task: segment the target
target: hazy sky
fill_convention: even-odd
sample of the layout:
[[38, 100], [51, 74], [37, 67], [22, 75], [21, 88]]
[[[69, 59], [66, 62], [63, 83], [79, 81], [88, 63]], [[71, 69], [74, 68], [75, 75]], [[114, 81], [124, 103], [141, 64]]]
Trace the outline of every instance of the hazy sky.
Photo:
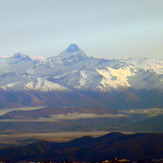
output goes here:
[[72, 43], [75, 43], [89, 56], [108, 58], [146, 57], [151, 58], [163, 59], [163, 0], [0, 0], [0, 56], [11, 56], [18, 52], [31, 56], [29, 57], [38, 56], [51, 57], [59, 54]]

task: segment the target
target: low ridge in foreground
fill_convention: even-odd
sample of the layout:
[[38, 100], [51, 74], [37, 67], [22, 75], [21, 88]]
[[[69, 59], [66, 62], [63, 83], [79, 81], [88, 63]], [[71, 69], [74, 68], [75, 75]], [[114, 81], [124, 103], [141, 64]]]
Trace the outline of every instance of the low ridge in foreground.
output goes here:
[[63, 161], [67, 160], [72, 161], [78, 161], [82, 162], [87, 161], [97, 161], [108, 160], [114, 158], [134, 160], [147, 160], [158, 159], [158, 160], [163, 158], [163, 133], [154, 134], [154, 133], [140, 133], [128, 135], [116, 132], [110, 133], [100, 137], [94, 138], [90, 136], [81, 137], [65, 143], [57, 143], [45, 141], [42, 141], [24, 146], [4, 148], [0, 149], [0, 159], [8, 161]]

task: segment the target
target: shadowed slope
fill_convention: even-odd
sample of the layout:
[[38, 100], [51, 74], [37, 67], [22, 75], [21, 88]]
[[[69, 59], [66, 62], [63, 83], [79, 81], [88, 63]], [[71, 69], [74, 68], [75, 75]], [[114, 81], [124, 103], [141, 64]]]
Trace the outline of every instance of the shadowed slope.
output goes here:
[[58, 161], [68, 160], [77, 161], [97, 161], [109, 159], [117, 157], [117, 158], [140, 159], [159, 159], [163, 157], [163, 133], [157, 134], [143, 133], [139, 134], [127, 135], [120, 133], [111, 133], [97, 138], [93, 138], [88, 136], [76, 139], [66, 143], [55, 143], [43, 141], [36, 143], [31, 144], [23, 147], [15, 147], [0, 149], [0, 158], [6, 160], [14, 160], [47, 161], [51, 161], [49, 160]]

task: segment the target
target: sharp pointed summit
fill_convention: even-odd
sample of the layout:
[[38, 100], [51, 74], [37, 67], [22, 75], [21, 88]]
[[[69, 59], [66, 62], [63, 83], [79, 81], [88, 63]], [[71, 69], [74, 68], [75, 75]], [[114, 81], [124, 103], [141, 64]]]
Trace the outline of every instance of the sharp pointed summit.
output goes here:
[[68, 52], [71, 52], [80, 51], [79, 47], [75, 44], [71, 44], [67, 49]]
[[71, 58], [69, 57], [74, 57], [80, 59], [87, 58], [87, 57], [84, 52], [80, 49], [79, 48], [76, 44], [71, 44], [69, 47], [57, 56], [55, 57], [61, 59]]
[[30, 58], [26, 55], [24, 55], [20, 53], [17, 53], [15, 54], [10, 58], [22, 60], [31, 60], [31, 58]]

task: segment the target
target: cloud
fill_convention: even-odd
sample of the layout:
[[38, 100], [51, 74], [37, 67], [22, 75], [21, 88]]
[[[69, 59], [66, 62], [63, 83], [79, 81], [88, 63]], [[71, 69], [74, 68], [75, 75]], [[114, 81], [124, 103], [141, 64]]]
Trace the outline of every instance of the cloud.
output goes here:
[[67, 114], [63, 114], [53, 115], [52, 114], [50, 118], [46, 118], [32, 119], [4, 119], [0, 120], [1, 122], [14, 121], [22, 121], [29, 122], [27, 121], [32, 122], [55, 122], [65, 120], [72, 120], [83, 119], [98, 118], [117, 118], [128, 117], [127, 115], [121, 114], [101, 114], [103, 115], [95, 114], [85, 114], [73, 113], [69, 113]]
[[163, 109], [161, 108], [151, 108], [147, 109], [134, 109], [121, 111], [122, 115], [123, 113], [131, 115], [132, 114], [145, 114], [149, 116], [150, 117], [158, 116], [159, 115], [163, 114]]

